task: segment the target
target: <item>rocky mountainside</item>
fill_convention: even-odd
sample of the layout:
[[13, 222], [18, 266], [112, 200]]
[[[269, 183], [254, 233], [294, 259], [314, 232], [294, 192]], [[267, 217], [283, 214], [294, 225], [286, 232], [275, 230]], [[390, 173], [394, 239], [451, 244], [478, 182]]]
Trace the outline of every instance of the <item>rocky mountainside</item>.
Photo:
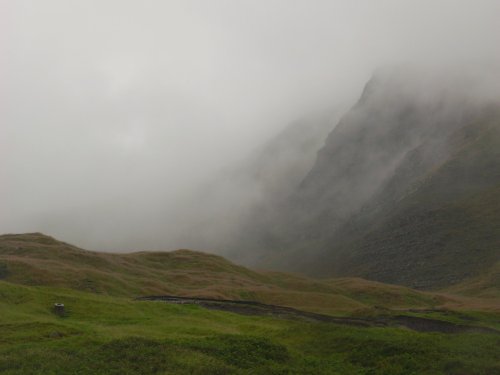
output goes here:
[[[247, 158], [238, 163], [233, 167], [223, 171], [206, 184], [200, 185], [198, 190], [189, 201], [190, 209], [186, 210], [186, 205], [182, 205], [176, 214], [176, 221], [182, 223], [183, 232], [172, 242], [188, 248], [210, 249], [223, 254], [230, 252], [245, 241], [246, 234], [261, 217], [268, 217], [272, 215], [276, 205], [280, 205], [297, 188], [304, 176], [314, 164], [317, 152], [323, 146], [326, 137], [338, 120], [338, 116], [333, 111], [328, 113], [312, 115], [289, 125], [256, 150]], [[238, 261], [249, 262], [253, 260], [252, 252], [233, 252], [233, 258]]]
[[376, 280], [424, 288], [440, 287], [453, 284], [478, 275], [499, 260], [500, 246], [500, 105], [486, 95], [480, 95], [477, 83], [465, 78], [425, 74], [402, 69], [378, 72], [367, 84], [359, 101], [341, 120], [328, 137], [313, 166], [298, 188], [252, 223], [242, 235], [241, 243], [250, 251], [261, 255], [258, 261], [259, 265], [324, 275], [354, 275]]

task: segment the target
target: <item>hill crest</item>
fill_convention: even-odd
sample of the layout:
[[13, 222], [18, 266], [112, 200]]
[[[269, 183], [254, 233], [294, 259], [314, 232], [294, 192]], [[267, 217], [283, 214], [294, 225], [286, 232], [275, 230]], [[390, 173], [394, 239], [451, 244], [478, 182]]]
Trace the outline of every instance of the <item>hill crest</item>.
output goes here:
[[293, 307], [309, 311], [327, 313], [368, 309], [373, 305], [384, 306], [388, 308], [431, 307], [456, 301], [455, 297], [419, 292], [403, 287], [378, 283], [360, 279], [312, 279], [298, 275], [279, 272], [256, 271], [234, 264], [220, 256], [184, 249], [168, 252], [103, 253], [84, 250], [39, 233], [0, 235], [0, 278], [8, 282], [34, 286], [47, 286], [68, 288], [101, 294], [132, 297], [165, 294], [192, 297], [250, 300]]

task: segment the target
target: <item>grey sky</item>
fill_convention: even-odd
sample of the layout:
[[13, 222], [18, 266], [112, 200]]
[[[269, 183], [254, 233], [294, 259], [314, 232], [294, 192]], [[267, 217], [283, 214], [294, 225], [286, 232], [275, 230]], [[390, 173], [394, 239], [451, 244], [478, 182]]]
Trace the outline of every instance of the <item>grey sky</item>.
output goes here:
[[[152, 246], [148, 239], [161, 235], [169, 224], [168, 212], [196, 185], [246, 155], [287, 124], [306, 113], [331, 108], [343, 108], [353, 102], [374, 69], [389, 64], [399, 64], [496, 66], [500, 60], [500, 0], [401, 0], [331, 1], [309, 0], [206, 1], [44, 0], [0, 0], [0, 232], [42, 231], [87, 248], [124, 250]], [[166, 248], [181, 246], [162, 237]]]

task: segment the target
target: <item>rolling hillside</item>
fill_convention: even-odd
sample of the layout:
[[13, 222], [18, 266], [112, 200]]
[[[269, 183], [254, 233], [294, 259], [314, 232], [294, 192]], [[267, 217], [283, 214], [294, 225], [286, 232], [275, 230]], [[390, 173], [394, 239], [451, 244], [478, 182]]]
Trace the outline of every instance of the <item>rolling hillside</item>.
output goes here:
[[[126, 374], [133, 375], [156, 374], [273, 374], [356, 375], [457, 374], [490, 375], [499, 374], [498, 351], [498, 333], [458, 333], [418, 332], [404, 328], [359, 327], [257, 316], [247, 316], [219, 311], [211, 311], [195, 305], [181, 305], [136, 301], [126, 298], [52, 287], [18, 285], [0, 280], [0, 373], [7, 375], [64, 374]], [[495, 314], [469, 314], [444, 315], [441, 319], [499, 329]], [[52, 313], [53, 302], [65, 302], [66, 314], [62, 317]]]
[[[419, 292], [407, 288], [354, 278], [316, 280], [285, 273], [253, 271], [231, 263], [218, 256], [186, 250], [116, 254], [86, 251], [39, 233], [0, 235], [0, 373], [10, 375], [75, 373], [82, 374], [316, 374], [368, 375], [439, 374], [498, 374], [500, 369], [497, 355], [499, 305], [491, 295], [481, 299], [460, 296], [449, 290], [440, 294]], [[328, 321], [318, 321], [297, 317], [259, 315], [210, 310], [196, 304], [175, 304], [134, 300], [136, 296], [145, 294], [170, 294], [216, 298], [249, 299], [335, 315]], [[66, 304], [63, 316], [54, 313], [52, 307], [56, 302]], [[470, 294], [473, 286], [482, 290], [482, 285], [472, 283], [455, 292]], [[357, 321], [369, 322], [367, 325], [350, 324]], [[407, 325], [408, 318], [419, 325]]]
[[291, 274], [272, 272], [257, 272], [234, 264], [218, 256], [186, 250], [179, 250], [171, 252], [141, 252], [125, 254], [100, 253], [83, 250], [39, 233], [0, 236], [0, 276], [3, 280], [24, 285], [61, 287], [107, 295], [132, 297], [163, 294], [215, 298], [254, 300], [266, 303], [289, 306], [305, 310], [327, 313], [339, 313], [367, 309], [375, 305], [391, 308], [426, 307], [458, 303], [459, 297], [444, 296], [414, 291], [407, 288], [350, 278], [317, 280]]

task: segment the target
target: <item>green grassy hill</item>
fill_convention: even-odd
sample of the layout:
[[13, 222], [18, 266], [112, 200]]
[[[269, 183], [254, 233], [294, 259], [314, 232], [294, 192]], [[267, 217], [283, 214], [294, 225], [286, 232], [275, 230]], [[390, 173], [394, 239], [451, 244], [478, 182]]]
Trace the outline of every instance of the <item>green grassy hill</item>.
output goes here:
[[403, 287], [371, 282], [359, 279], [320, 280], [308, 278], [298, 275], [275, 272], [254, 271], [234, 264], [219, 256], [187, 250], [180, 250], [169, 252], [140, 252], [125, 254], [86, 251], [39, 233], [0, 236], [0, 279], [24, 285], [61, 287], [107, 295], [131, 297], [164, 294], [216, 298], [254, 300], [265, 303], [289, 306], [305, 310], [326, 313], [339, 313], [369, 308], [374, 305], [390, 308], [431, 307], [455, 301], [448, 297], [416, 291]]
[[[142, 252], [127, 254], [114, 254], [86, 251], [39, 233], [0, 236], [0, 374], [15, 374], [276, 374], [406, 375], [411, 374], [500, 374], [497, 349], [500, 336], [494, 332], [430, 333], [418, 332], [398, 325], [384, 326], [372, 325], [363, 327], [312, 321], [301, 318], [241, 315], [229, 312], [209, 310], [197, 305], [134, 300], [138, 295], [159, 294], [257, 300], [266, 303], [291, 306], [299, 309], [373, 321], [402, 315], [436, 319], [452, 323], [500, 330], [498, 299], [463, 297], [449, 290], [442, 294], [418, 292], [407, 288], [354, 278], [316, 280], [286, 273], [253, 271], [213, 255], [185, 250], [169, 252]], [[54, 303], [64, 303], [66, 312], [62, 317], [53, 312]], [[471, 291], [464, 285], [465, 295]]]
[[[26, 286], [0, 281], [0, 374], [141, 374], [315, 374], [363, 375], [451, 374], [493, 375], [500, 373], [498, 354], [499, 336], [494, 334], [461, 333], [457, 334], [433, 333], [421, 333], [401, 328], [370, 328], [242, 315], [205, 309], [195, 305], [174, 305], [157, 302], [135, 301], [131, 299], [54, 287]], [[497, 314], [462, 314], [459, 319], [494, 327]], [[64, 317], [55, 316], [51, 308], [55, 302], [64, 302], [67, 312]]]

